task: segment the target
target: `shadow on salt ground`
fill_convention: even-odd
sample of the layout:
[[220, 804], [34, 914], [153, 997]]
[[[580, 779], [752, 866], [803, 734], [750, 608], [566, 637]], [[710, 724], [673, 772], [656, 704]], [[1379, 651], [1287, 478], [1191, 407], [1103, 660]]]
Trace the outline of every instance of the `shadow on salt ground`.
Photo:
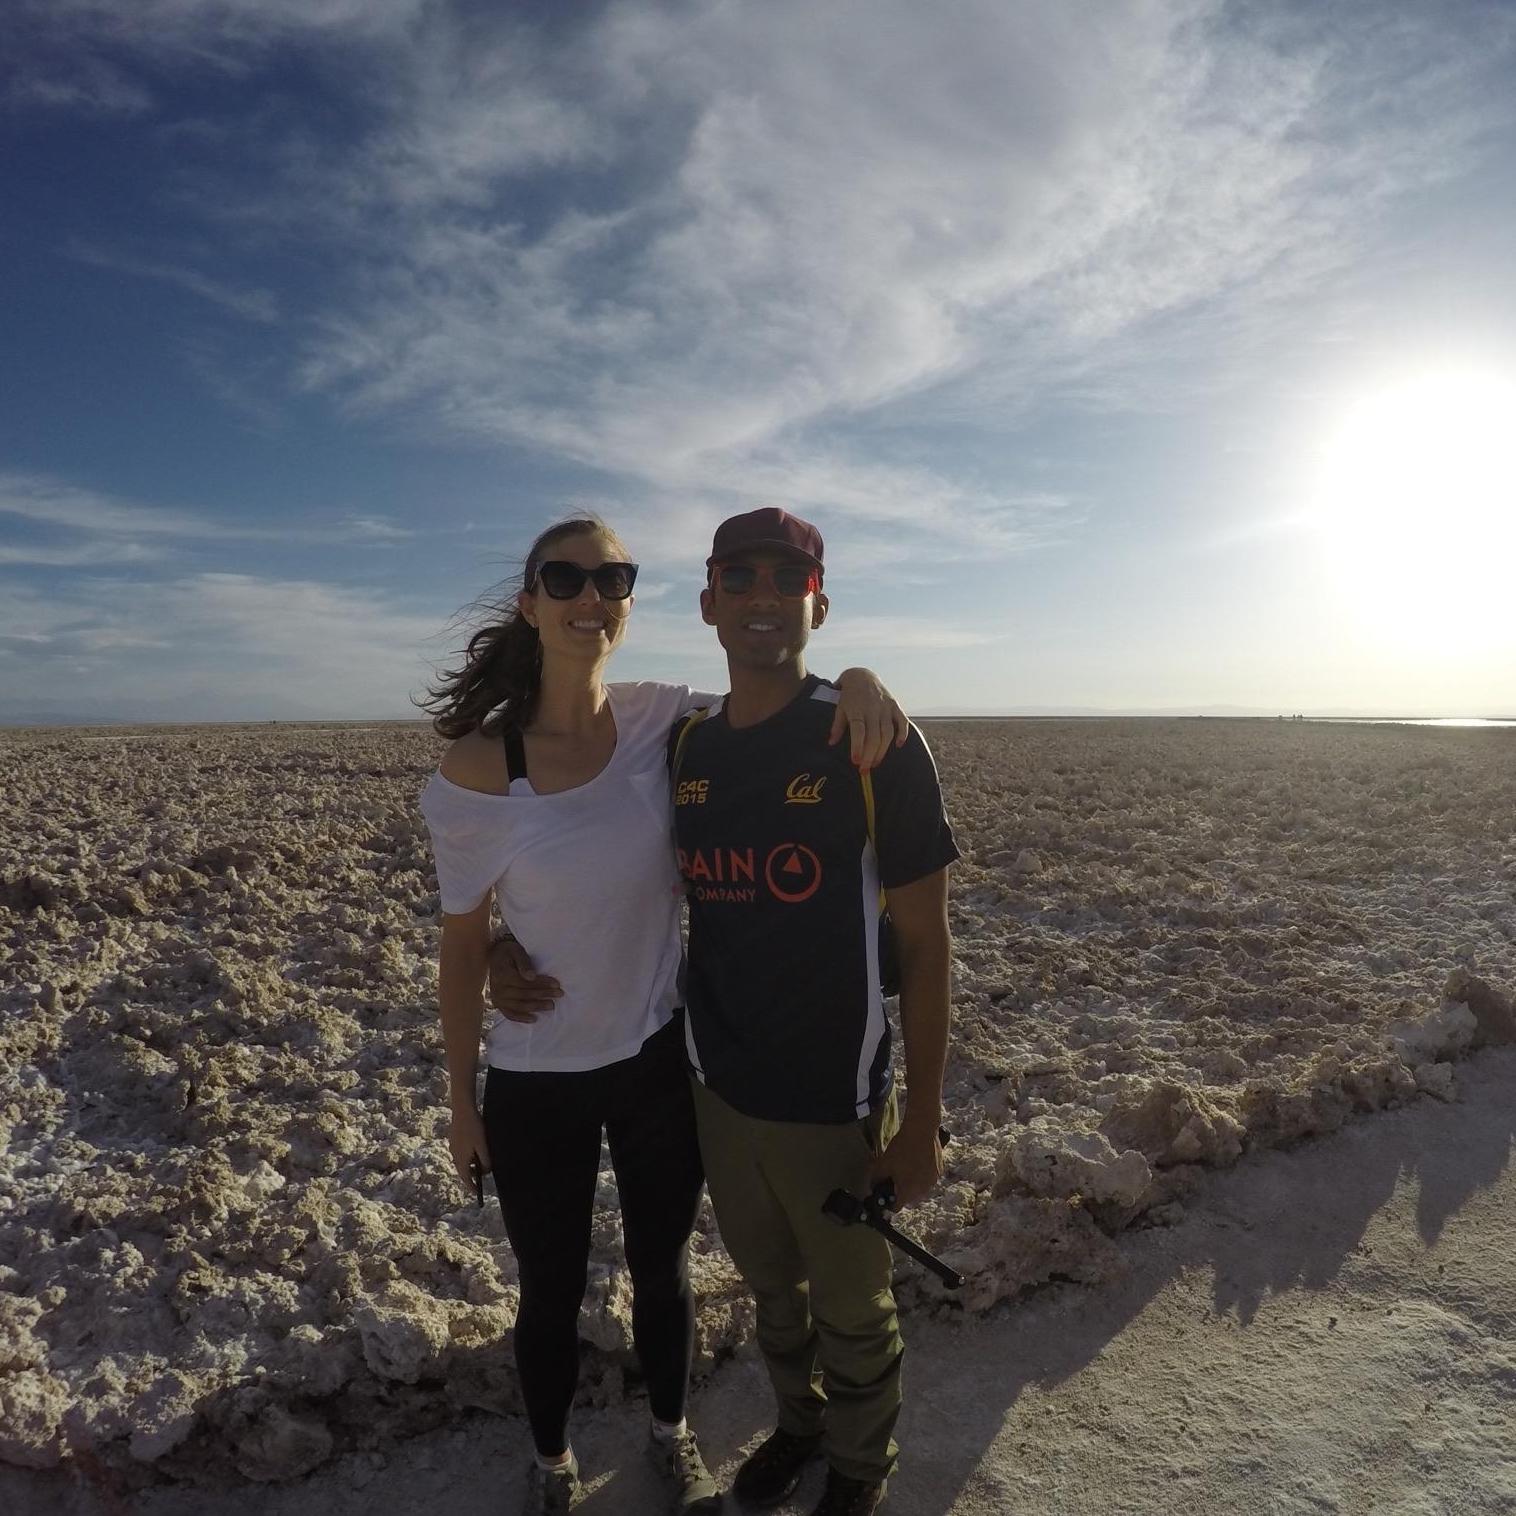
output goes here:
[[[1356, 1118], [1336, 1134], [1251, 1156], [1234, 1169], [1205, 1176], [1180, 1227], [1129, 1234], [1120, 1244], [1131, 1265], [1125, 1279], [1101, 1288], [1054, 1286], [983, 1316], [945, 1321], [906, 1317], [906, 1401], [898, 1433], [904, 1454], [887, 1509], [902, 1516], [946, 1516], [955, 1510], [1138, 1509], [1120, 1504], [1124, 1461], [1138, 1451], [1128, 1439], [1175, 1440], [1174, 1399], [1208, 1396], [1204, 1365], [1178, 1369], [1185, 1383], [1166, 1409], [1121, 1414], [1110, 1373], [1082, 1374], [1111, 1351], [1162, 1293], [1187, 1279], [1196, 1309], [1244, 1333], [1269, 1297], [1336, 1286], [1348, 1260], [1410, 1292], [1431, 1264], [1426, 1255], [1451, 1217], [1505, 1171], [1516, 1131], [1516, 1104], [1468, 1121], [1460, 1108], [1425, 1100], [1403, 1110]], [[712, 1468], [727, 1488], [743, 1456], [771, 1426], [772, 1397], [760, 1362], [750, 1352], [727, 1364], [694, 1395], [691, 1414]], [[609, 1469], [581, 1508], [589, 1516], [658, 1510], [659, 1491], [636, 1456], [641, 1407], [575, 1433], [587, 1468]], [[1408, 1232], [1395, 1257], [1374, 1257], [1365, 1239], [1373, 1221], [1406, 1182], [1419, 1184], [1420, 1243]], [[1064, 1448], [1085, 1475], [1103, 1468], [1111, 1484], [1101, 1491], [1061, 1482], [1056, 1464]], [[818, 1466], [776, 1516], [803, 1516], [818, 1497], [824, 1475]], [[1245, 1468], [1254, 1453], [1245, 1434], [1225, 1455]], [[1460, 1078], [1477, 1079], [1484, 1057], [1459, 1065]]]
[[1223, 1234], [1235, 1233], [1248, 1241], [1245, 1247], [1222, 1245], [1211, 1260], [1215, 1263], [1214, 1302], [1218, 1314], [1234, 1314], [1243, 1326], [1251, 1323], [1265, 1297], [1294, 1288], [1319, 1289], [1331, 1283], [1347, 1258], [1361, 1248], [1370, 1220], [1391, 1197], [1405, 1170], [1415, 1170], [1415, 1156], [1375, 1131], [1372, 1117], [1346, 1125], [1333, 1139], [1344, 1149], [1340, 1166], [1329, 1172], [1317, 1166], [1302, 1174], [1242, 1164], [1236, 1174], [1237, 1192], [1211, 1196], [1211, 1202]]
[[[1026, 1390], [1051, 1391], [1094, 1363], [1169, 1285], [1186, 1275], [1211, 1276], [1214, 1313], [1246, 1329], [1267, 1296], [1297, 1290], [1318, 1291], [1333, 1283], [1349, 1257], [1372, 1258], [1364, 1235], [1403, 1179], [1419, 1178], [1418, 1220], [1423, 1248], [1434, 1246], [1447, 1220], [1506, 1170], [1516, 1141], [1516, 1102], [1502, 1109], [1496, 1121], [1460, 1121], [1456, 1104], [1440, 1114], [1459, 1140], [1427, 1144], [1425, 1119], [1438, 1119], [1437, 1107], [1423, 1101], [1396, 1120], [1377, 1114], [1355, 1119], [1334, 1135], [1246, 1158], [1237, 1168], [1207, 1176], [1191, 1200], [1190, 1221], [1171, 1231], [1151, 1231], [1126, 1238], [1133, 1269], [1124, 1281], [1098, 1290], [1061, 1285], [956, 1326], [952, 1349], [908, 1360], [906, 1406], [899, 1437], [908, 1454], [892, 1487], [890, 1506], [912, 1516], [947, 1516], [970, 1486], [983, 1483], [981, 1466], [993, 1442], [1003, 1457], [1047, 1446], [1046, 1439], [1095, 1435], [1112, 1441], [1111, 1456], [1120, 1459], [1123, 1434], [1103, 1413], [1097, 1394], [1085, 1421], [1058, 1420], [1041, 1395], [1024, 1398]], [[1402, 1278], [1415, 1279], [1425, 1254], [1415, 1250], [1384, 1264]], [[1480, 1057], [1459, 1067], [1475, 1074]]]
[[[1361, 1116], [1327, 1140], [1336, 1159], [1332, 1164], [1280, 1165], [1275, 1154], [1264, 1154], [1241, 1165], [1233, 1174], [1208, 1180], [1208, 1208], [1250, 1238], [1252, 1247], [1225, 1250], [1225, 1262], [1218, 1256], [1214, 1295], [1217, 1312], [1235, 1312], [1242, 1325], [1251, 1321], [1265, 1296], [1293, 1288], [1319, 1289], [1332, 1281], [1349, 1255], [1366, 1251], [1362, 1242], [1370, 1221], [1404, 1179], [1419, 1178], [1418, 1225], [1423, 1243], [1434, 1246], [1448, 1220], [1506, 1170], [1516, 1134], [1516, 1108], [1491, 1129], [1470, 1128], [1461, 1146], [1425, 1148], [1412, 1125]], [[1478, 1069], [1477, 1060], [1459, 1065], [1461, 1078]]]
[[1455, 1162], [1446, 1161], [1454, 1155], [1436, 1154], [1421, 1169], [1421, 1186], [1417, 1210], [1418, 1225], [1421, 1237], [1429, 1246], [1437, 1242], [1447, 1222], [1478, 1192], [1491, 1186], [1505, 1171], [1516, 1148], [1516, 1105], [1507, 1108], [1504, 1129], [1496, 1133], [1478, 1133], [1457, 1152]]

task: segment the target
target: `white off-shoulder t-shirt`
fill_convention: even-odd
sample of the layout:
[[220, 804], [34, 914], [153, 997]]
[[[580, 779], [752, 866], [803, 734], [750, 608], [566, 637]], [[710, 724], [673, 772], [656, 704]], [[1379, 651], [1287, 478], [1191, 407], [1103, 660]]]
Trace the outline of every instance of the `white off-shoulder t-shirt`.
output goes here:
[[433, 774], [419, 802], [430, 832], [444, 913], [467, 914], [494, 888], [506, 922], [541, 972], [558, 980], [564, 992], [553, 1008], [528, 1025], [498, 1017], [485, 1039], [489, 1065], [509, 1070], [563, 1072], [596, 1068], [631, 1056], [673, 1016], [682, 953], [666, 753], [669, 730], [678, 717], [717, 698], [680, 685], [641, 682], [606, 685], [618, 739], [607, 766], [590, 782], [570, 790], [538, 796], [527, 779], [515, 780], [506, 795], [480, 793]]

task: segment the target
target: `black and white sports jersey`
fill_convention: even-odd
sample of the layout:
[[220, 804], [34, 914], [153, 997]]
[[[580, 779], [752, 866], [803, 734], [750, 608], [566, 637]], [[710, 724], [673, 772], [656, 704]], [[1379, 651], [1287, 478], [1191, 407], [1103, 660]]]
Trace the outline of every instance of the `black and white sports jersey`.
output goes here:
[[878, 857], [869, 840], [863, 788], [845, 739], [832, 748], [826, 741], [839, 695], [834, 686], [812, 676], [790, 704], [760, 725], [733, 730], [720, 702], [688, 733], [673, 786], [679, 868], [687, 883], [690, 916], [686, 1025], [690, 1060], [698, 1077], [744, 1115], [776, 1120], [835, 1124], [865, 1115], [885, 1097], [891, 1082], [891, 1039], [879, 986], [878, 937], [880, 887], [900, 887], [942, 869], [958, 856], [930, 752], [917, 729], [872, 773]]

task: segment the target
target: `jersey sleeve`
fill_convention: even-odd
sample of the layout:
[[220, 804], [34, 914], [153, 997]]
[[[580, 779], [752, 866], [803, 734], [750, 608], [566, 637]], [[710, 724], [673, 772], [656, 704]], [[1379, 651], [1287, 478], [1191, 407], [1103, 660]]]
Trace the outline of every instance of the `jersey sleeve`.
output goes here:
[[419, 805], [430, 835], [442, 911], [446, 914], [465, 915], [477, 907], [500, 876], [499, 847], [483, 817], [470, 811], [467, 792], [460, 794], [435, 774], [422, 793]]
[[882, 886], [887, 889], [902, 887], [938, 871], [960, 856], [944, 807], [935, 763], [923, 737], [913, 723], [904, 746], [892, 750], [872, 776], [875, 802], [875, 844]]

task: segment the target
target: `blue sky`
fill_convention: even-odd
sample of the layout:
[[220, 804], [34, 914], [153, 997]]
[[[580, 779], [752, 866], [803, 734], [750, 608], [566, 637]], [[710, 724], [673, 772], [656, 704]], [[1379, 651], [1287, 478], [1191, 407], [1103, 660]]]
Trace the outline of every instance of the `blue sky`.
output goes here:
[[397, 716], [458, 639], [449, 619], [504, 577], [541, 524], [588, 506], [620, 527], [644, 567], [632, 632], [615, 674], [723, 683], [719, 651], [694, 610], [711, 527], [731, 511], [782, 502], [826, 533], [834, 616], [813, 646], [814, 668], [871, 663], [917, 708], [1247, 708], [1496, 714], [1516, 712], [1516, 618], [1509, 614], [1516, 469], [1516, 8], [1507, 3], [981, 3], [447, 4], [432, 0], [12, 0], [1, 80], [0, 720]]

